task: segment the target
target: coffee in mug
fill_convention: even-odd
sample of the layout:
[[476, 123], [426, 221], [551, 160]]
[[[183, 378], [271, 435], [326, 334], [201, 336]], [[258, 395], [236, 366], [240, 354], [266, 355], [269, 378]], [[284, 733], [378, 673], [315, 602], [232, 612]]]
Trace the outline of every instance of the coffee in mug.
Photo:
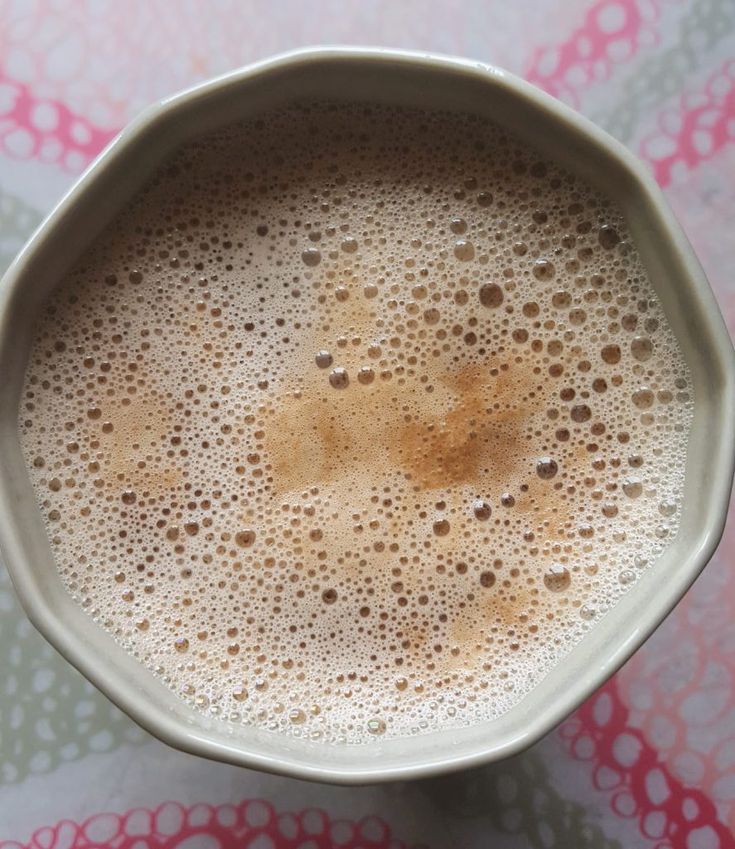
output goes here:
[[19, 424], [24, 452], [60, 574], [71, 596], [133, 656], [199, 710], [239, 723], [330, 742], [359, 743], [472, 724], [506, 713], [582, 638], [677, 534], [692, 406], [689, 372], [620, 212], [608, 197], [483, 118], [366, 104], [304, 103], [283, 108], [206, 135], [178, 150], [60, 281], [38, 324], [24, 387]]

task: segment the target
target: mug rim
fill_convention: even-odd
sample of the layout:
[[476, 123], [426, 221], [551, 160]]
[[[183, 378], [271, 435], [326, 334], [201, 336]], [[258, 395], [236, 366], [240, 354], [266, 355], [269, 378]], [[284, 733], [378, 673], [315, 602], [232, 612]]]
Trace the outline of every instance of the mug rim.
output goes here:
[[[14, 496], [12, 482], [0, 471], [0, 548], [23, 607], [34, 625], [56, 649], [141, 726], [166, 743], [190, 753], [294, 777], [345, 784], [428, 777], [513, 755], [537, 741], [592, 693], [632, 654], [661, 622], [709, 560], [723, 532], [728, 506], [735, 450], [720, 437], [719, 461], [712, 470], [710, 499], [714, 507], [687, 557], [678, 581], [621, 648], [585, 676], [580, 685], [558, 695], [554, 703], [543, 708], [523, 733], [454, 757], [451, 752], [452, 730], [440, 731], [450, 743], [438, 757], [424, 756], [394, 767], [366, 766], [357, 758], [351, 767], [320, 766], [317, 748], [313, 757], [257, 754], [227, 742], [225, 735], [210, 734], [204, 726], [186, 725], [178, 716], [147, 700], [146, 693], [135, 693], [115, 678], [99, 652], [67, 629], [39, 590], [37, 569], [26, 557], [20, 531], [13, 521]], [[571, 125], [625, 169], [662, 221], [675, 246], [677, 259], [703, 313], [720, 379], [721, 424], [732, 427], [735, 404], [735, 359], [730, 339], [711, 290], [694, 255], [656, 183], [639, 160], [622, 145], [590, 121], [514, 75], [486, 63], [432, 53], [384, 48], [329, 46], [296, 49], [233, 71], [156, 101], [128, 124], [81, 176], [35, 232], [0, 282], [0, 367], [3, 347], [11, 333], [15, 291], [22, 285], [32, 285], [25, 275], [35, 255], [91, 184], [162, 118], [193, 102], [237, 87], [244, 81], [283, 70], [294, 70], [309, 64], [389, 63], [410, 65], [416, 68], [473, 77], [500, 88], [558, 121]]]

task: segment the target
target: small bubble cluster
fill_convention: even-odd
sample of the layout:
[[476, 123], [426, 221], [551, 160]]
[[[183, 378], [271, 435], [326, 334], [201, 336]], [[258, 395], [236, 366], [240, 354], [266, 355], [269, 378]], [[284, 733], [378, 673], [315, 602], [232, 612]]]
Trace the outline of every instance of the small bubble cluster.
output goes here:
[[180, 149], [78, 261], [51, 296], [37, 327], [18, 416], [23, 449], [60, 575], [77, 603], [130, 653], [196, 709], [224, 719], [316, 740], [357, 743], [467, 725], [499, 716], [512, 707], [583, 637], [677, 535], [692, 404], [689, 373], [620, 212], [595, 190], [484, 119], [363, 105], [301, 104], [219, 130]]

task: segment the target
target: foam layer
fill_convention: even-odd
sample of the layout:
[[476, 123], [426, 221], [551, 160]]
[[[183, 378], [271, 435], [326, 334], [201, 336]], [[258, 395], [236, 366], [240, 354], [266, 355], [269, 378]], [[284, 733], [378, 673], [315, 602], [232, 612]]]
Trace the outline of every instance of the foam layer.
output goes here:
[[19, 419], [23, 446], [60, 574], [77, 602], [128, 651], [199, 709], [242, 722], [325, 740], [358, 742], [477, 722], [506, 712], [588, 631], [677, 533], [691, 404], [687, 369], [620, 214], [605, 198], [483, 120], [455, 115], [317, 104], [289, 109], [219, 131], [182, 149], [97, 241], [55, 291], [37, 328]]

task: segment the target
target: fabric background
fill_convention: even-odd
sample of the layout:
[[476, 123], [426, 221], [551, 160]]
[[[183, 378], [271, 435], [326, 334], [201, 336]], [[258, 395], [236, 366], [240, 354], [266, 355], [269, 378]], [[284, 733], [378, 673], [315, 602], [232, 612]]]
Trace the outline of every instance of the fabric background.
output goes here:
[[[714, 849], [735, 846], [735, 575], [735, 524], [731, 521], [719, 551], [683, 602], [623, 670], [558, 729], [526, 753], [503, 763], [441, 780], [344, 790], [268, 776], [183, 755], [153, 740], [119, 712], [51, 649], [27, 622], [0, 564], [0, 849], [145, 849], [149, 847], [273, 849], [284, 847], [484, 847]], [[495, 63], [518, 73], [602, 125], [645, 161], [668, 196], [709, 276], [731, 330], [735, 330], [735, 0], [400, 0], [238, 0], [0, 0], [0, 266], [4, 269], [41, 218], [114, 134], [149, 102], [197, 81], [287, 48], [320, 43], [371, 44], [433, 50]]]

